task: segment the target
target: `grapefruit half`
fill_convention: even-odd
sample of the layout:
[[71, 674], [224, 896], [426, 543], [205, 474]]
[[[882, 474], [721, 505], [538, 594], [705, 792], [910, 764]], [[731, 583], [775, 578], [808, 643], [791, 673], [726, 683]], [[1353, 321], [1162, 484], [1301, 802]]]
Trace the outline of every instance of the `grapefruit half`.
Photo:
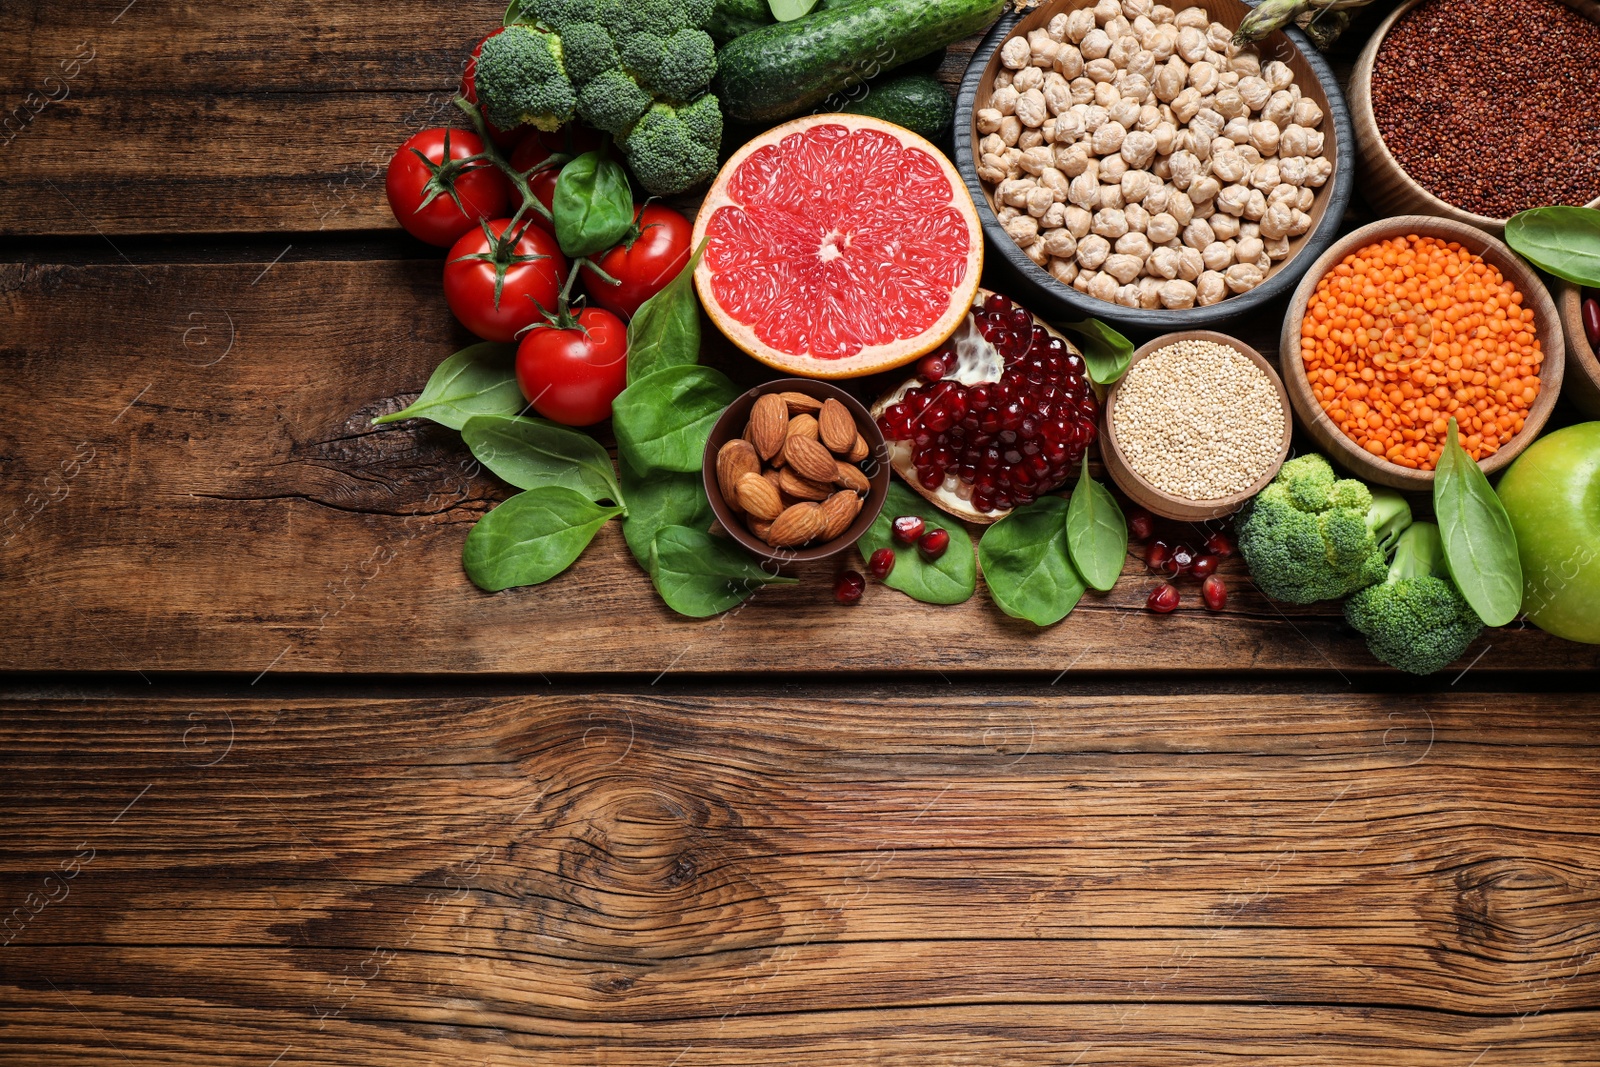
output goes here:
[[933, 144], [907, 129], [867, 116], [833, 114], [803, 117], [762, 134], [738, 150], [721, 169], [697, 217], [693, 241], [710, 240], [694, 278], [703, 306], [727, 338], [755, 358], [786, 373], [817, 378], [849, 378], [903, 365], [942, 345], [971, 309], [982, 271], [983, 239], [976, 208], [955, 167]]

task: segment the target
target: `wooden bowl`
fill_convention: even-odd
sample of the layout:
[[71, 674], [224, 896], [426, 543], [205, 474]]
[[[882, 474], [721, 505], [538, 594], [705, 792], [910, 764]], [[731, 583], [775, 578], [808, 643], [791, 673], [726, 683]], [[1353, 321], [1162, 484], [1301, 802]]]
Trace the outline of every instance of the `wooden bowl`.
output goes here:
[[1103, 462], [1112, 479], [1130, 499], [1155, 514], [1176, 520], [1196, 522], [1219, 518], [1233, 513], [1264, 488], [1277, 474], [1288, 454], [1292, 434], [1293, 420], [1283, 383], [1270, 363], [1253, 348], [1230, 336], [1207, 330], [1186, 330], [1161, 336], [1140, 347], [1130, 359], [1129, 372], [1148, 355], [1181, 341], [1200, 340], [1226, 345], [1241, 353], [1265, 373], [1275, 389], [1284, 417], [1284, 425], [1276, 459], [1262, 476], [1246, 490], [1213, 500], [1195, 501], [1169, 494], [1153, 486], [1134, 470], [1122, 452], [1115, 433], [1113, 415], [1124, 376], [1110, 391], [1105, 401], [1101, 446]]
[[[758, 385], [734, 400], [713, 425], [703, 456], [703, 478], [705, 491], [718, 522], [736, 542], [756, 556], [781, 563], [825, 559], [846, 550], [860, 538], [883, 509], [891, 479], [887, 447], [880, 430], [866, 408], [850, 394], [828, 382], [799, 378], [785, 378]], [[716, 473], [716, 456], [724, 443], [742, 434], [756, 400], [764, 394], [789, 391], [804, 393], [819, 400], [836, 399], [849, 409], [870, 452], [861, 465], [871, 485], [855, 520], [839, 538], [801, 548], [780, 548], [769, 545], [749, 531], [742, 516], [731, 509], [722, 496]]]
[[[1480, 215], [1443, 201], [1410, 177], [1387, 148], [1379, 131], [1372, 103], [1371, 80], [1375, 60], [1383, 42], [1398, 20], [1427, 0], [1407, 0], [1390, 13], [1370, 38], [1360, 54], [1349, 81], [1350, 107], [1359, 162], [1362, 195], [1380, 213], [1386, 215], [1432, 215], [1474, 226], [1497, 237], [1502, 235], [1507, 219]], [[1600, 22], [1600, 0], [1559, 0], [1594, 21]], [[1438, 84], [1441, 94], [1449, 89], [1441, 80]], [[1586, 206], [1600, 207], [1600, 198]]]
[[1535, 327], [1543, 354], [1540, 392], [1525, 419], [1524, 428], [1496, 453], [1478, 463], [1487, 475], [1505, 468], [1538, 436], [1557, 400], [1563, 380], [1564, 354], [1563, 333], [1555, 305], [1535, 271], [1503, 243], [1470, 224], [1443, 218], [1414, 215], [1385, 219], [1357, 229], [1340, 240], [1312, 265], [1295, 293], [1285, 317], [1280, 338], [1280, 358], [1290, 397], [1302, 424], [1330, 458], [1364, 480], [1402, 490], [1432, 492], [1433, 472], [1408, 469], [1366, 452], [1333, 423], [1314, 396], [1300, 360], [1301, 329], [1308, 302], [1321, 278], [1350, 254], [1367, 245], [1411, 233], [1459, 243], [1495, 267], [1523, 294], [1524, 302], [1535, 311]]
[[1581, 321], [1581, 287], [1563, 280], [1558, 283], [1556, 297], [1561, 317], [1568, 361], [1564, 388], [1566, 397], [1585, 414], [1593, 418], [1600, 418], [1600, 357], [1589, 343]]
[[[994, 79], [1001, 69], [1000, 48], [1008, 38], [1045, 26], [1057, 14], [1095, 5], [1096, 0], [1047, 0], [1028, 14], [1004, 14], [980, 44], [968, 67], [958, 95], [953, 137], [957, 166], [969, 188], [991, 248], [1000, 253], [987, 261], [991, 267], [1003, 263], [1016, 298], [1045, 317], [1056, 321], [1096, 317], [1149, 333], [1213, 326], [1261, 307], [1291, 290], [1309, 262], [1333, 242], [1351, 197], [1355, 156], [1354, 139], [1349, 114], [1336, 77], [1324, 59], [1297, 30], [1275, 32], [1256, 45], [1263, 61], [1282, 60], [1292, 69], [1302, 94], [1322, 107], [1326, 151], [1335, 168], [1331, 177], [1317, 193], [1308, 233], [1290, 240], [1291, 254], [1273, 265], [1260, 286], [1211, 306], [1177, 310], [1129, 308], [1093, 297], [1061, 282], [1033, 262], [1000, 225], [991, 190], [978, 178], [976, 112], [991, 95]], [[1239, 0], [1202, 0], [1212, 18], [1236, 28], [1251, 8]]]

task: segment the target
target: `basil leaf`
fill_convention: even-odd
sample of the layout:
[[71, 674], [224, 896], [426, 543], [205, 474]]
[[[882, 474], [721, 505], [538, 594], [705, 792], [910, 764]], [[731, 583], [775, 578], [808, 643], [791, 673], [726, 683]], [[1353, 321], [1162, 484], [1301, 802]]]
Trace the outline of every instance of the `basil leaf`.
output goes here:
[[796, 579], [783, 577], [761, 566], [733, 542], [682, 526], [667, 526], [655, 534], [653, 582], [660, 596], [674, 611], [690, 617], [701, 618], [717, 614], [738, 605], [763, 586], [774, 584], [797, 585]]
[[681, 526], [704, 532], [711, 526], [713, 514], [700, 473], [655, 473], [640, 477], [624, 466], [623, 475], [629, 507], [622, 527], [630, 550], [640, 565], [648, 571], [655, 570], [654, 543], [656, 535], [664, 527]]
[[477, 459], [504, 481], [524, 490], [553, 486], [566, 487], [596, 502], [604, 499], [622, 504], [623, 498], [609, 454], [599, 443], [587, 435], [543, 419], [515, 416], [492, 415], [471, 417], [461, 429], [462, 438]]
[[706, 440], [719, 414], [738, 396], [738, 391], [723, 373], [705, 367], [693, 365], [668, 368], [648, 375], [628, 386], [613, 402], [613, 426], [621, 459], [636, 472], [647, 473], [656, 470], [688, 472], [701, 470]]
[[1091, 478], [1088, 471], [1088, 459], [1085, 453], [1082, 472], [1072, 494], [1066, 516], [1066, 528], [1071, 561], [1078, 572], [1091, 587], [1103, 591], [1111, 590], [1122, 572], [1128, 549], [1129, 533], [1125, 517], [1111, 492]]
[[987, 529], [978, 544], [978, 555], [992, 599], [1008, 615], [1046, 627], [1060, 621], [1072, 611], [1085, 591], [1085, 584], [1070, 560], [1067, 530], [1069, 505], [1059, 497], [1046, 496], [1003, 517]]
[[776, 21], [781, 22], [793, 21], [809, 13], [815, 6], [818, 0], [769, 0], [770, 9]]
[[659, 292], [644, 303], [629, 323], [627, 381], [631, 383], [652, 373], [669, 367], [696, 363], [699, 356], [701, 333], [701, 307], [693, 285], [693, 276], [709, 241], [707, 237], [682, 271]]
[[473, 415], [488, 414], [516, 415], [528, 406], [515, 377], [515, 345], [484, 342], [469, 347], [450, 356], [435, 369], [419, 398], [404, 410], [374, 419], [374, 424], [383, 424], [409, 418], [425, 418], [458, 431]]
[[1466, 600], [1487, 626], [1501, 626], [1513, 621], [1520, 612], [1524, 585], [1516, 538], [1507, 513], [1478, 464], [1459, 446], [1456, 419], [1449, 419], [1447, 439], [1436, 468], [1434, 482], [1434, 506], [1450, 575]]
[[468, 534], [463, 551], [463, 564], [469, 578], [479, 587], [491, 592], [513, 587], [539, 584], [557, 575], [573, 563], [607, 520], [623, 512], [620, 507], [600, 507], [572, 490], [563, 487], [551, 486], [514, 495], [482, 518]]
[[1600, 210], [1585, 207], [1551, 206], [1522, 211], [1510, 218], [1505, 228], [1505, 240], [1512, 248], [1537, 267], [1557, 277], [1583, 286], [1600, 287]]
[[1109, 386], [1119, 380], [1128, 369], [1135, 347], [1126, 337], [1098, 319], [1090, 318], [1080, 322], [1055, 324], [1059, 329], [1076, 334], [1080, 339], [1080, 347], [1091, 381], [1102, 386]]
[[558, 244], [568, 257], [577, 258], [610, 249], [625, 237], [633, 223], [634, 215], [632, 197], [625, 171], [620, 163], [596, 151], [581, 155], [562, 168], [554, 191], [552, 213]]
[[[899, 482], [891, 481], [884, 508], [857, 543], [864, 558], [886, 546], [895, 552], [896, 562], [883, 584], [922, 602], [934, 604], [952, 604], [964, 602], [972, 596], [976, 587], [976, 566], [970, 537], [960, 524]], [[893, 539], [890, 527], [894, 519], [906, 515], [918, 515], [925, 519], [929, 528], [943, 528], [950, 534], [950, 542], [945, 552], [938, 560], [931, 563], [922, 558], [914, 545], [903, 545]]]

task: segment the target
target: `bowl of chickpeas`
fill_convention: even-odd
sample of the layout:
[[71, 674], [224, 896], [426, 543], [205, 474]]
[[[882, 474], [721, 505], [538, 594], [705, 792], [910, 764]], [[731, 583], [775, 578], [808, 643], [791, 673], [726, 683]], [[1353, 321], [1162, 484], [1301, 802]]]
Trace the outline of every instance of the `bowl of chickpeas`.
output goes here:
[[1290, 293], [1309, 263], [1332, 243], [1352, 192], [1354, 151], [1349, 116], [1332, 70], [1297, 31], [1276, 32], [1256, 44], [1234, 45], [1232, 35], [1250, 8], [1236, 0], [1048, 0], [1030, 12], [1003, 17], [976, 51], [958, 97], [954, 139], [957, 163], [975, 199], [990, 245], [1015, 279], [1019, 294], [1051, 318], [1100, 317], [1137, 330], [1164, 332], [1221, 324]]

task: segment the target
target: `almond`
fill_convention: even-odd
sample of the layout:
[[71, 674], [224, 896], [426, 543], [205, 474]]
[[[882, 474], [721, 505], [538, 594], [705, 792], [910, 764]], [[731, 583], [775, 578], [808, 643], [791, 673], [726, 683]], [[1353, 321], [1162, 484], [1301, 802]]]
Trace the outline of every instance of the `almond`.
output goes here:
[[860, 493], [867, 493], [871, 487], [870, 481], [860, 469], [849, 463], [841, 461], [836, 464], [836, 474], [833, 480], [836, 485]]
[[819, 435], [819, 424], [817, 419], [810, 414], [801, 414], [790, 419], [786, 430], [786, 437], [799, 435], [817, 439]]
[[781, 491], [789, 496], [799, 500], [821, 501], [827, 498], [834, 491], [831, 485], [809, 481], [801, 478], [792, 471], [787, 469], [780, 472], [779, 482]]
[[781, 547], [797, 547], [813, 541], [823, 532], [824, 520], [819, 503], [802, 502], [785, 509], [773, 522], [767, 538], [770, 544]]
[[749, 529], [756, 536], [764, 541], [768, 540], [772, 522], [770, 521], [751, 518], [749, 521]]
[[862, 508], [862, 500], [854, 491], [843, 490], [830, 495], [818, 508], [823, 521], [822, 539], [831, 540], [842, 535], [854, 520]]
[[774, 469], [762, 472], [762, 477], [770, 483], [775, 491], [781, 492], [782, 487], [780, 471]]
[[760, 461], [755, 449], [748, 441], [737, 438], [727, 441], [718, 452], [716, 464], [717, 481], [724, 501], [736, 509], [740, 506], [738, 502], [738, 483], [743, 474], [760, 474]]
[[749, 426], [752, 443], [763, 460], [771, 460], [783, 446], [788, 419], [787, 405], [779, 394], [765, 394], [757, 399], [752, 409]]
[[832, 455], [819, 441], [803, 436], [794, 436], [786, 439], [783, 446], [783, 455], [796, 474], [807, 480], [829, 484], [836, 475], [836, 461]]
[[778, 394], [785, 400], [790, 416], [808, 413], [813, 415], [820, 410], [822, 403], [815, 398], [803, 393], [788, 391]]
[[774, 519], [782, 512], [783, 507], [778, 490], [760, 474], [747, 473], [740, 478], [737, 487], [740, 506], [754, 518], [770, 520]]
[[830, 398], [824, 402], [817, 418], [822, 443], [833, 453], [846, 456], [853, 447], [858, 434], [854, 419], [847, 408], [836, 399]]
[[860, 463], [868, 457], [870, 451], [864, 438], [858, 433], [853, 444], [845, 458], [849, 463]]

